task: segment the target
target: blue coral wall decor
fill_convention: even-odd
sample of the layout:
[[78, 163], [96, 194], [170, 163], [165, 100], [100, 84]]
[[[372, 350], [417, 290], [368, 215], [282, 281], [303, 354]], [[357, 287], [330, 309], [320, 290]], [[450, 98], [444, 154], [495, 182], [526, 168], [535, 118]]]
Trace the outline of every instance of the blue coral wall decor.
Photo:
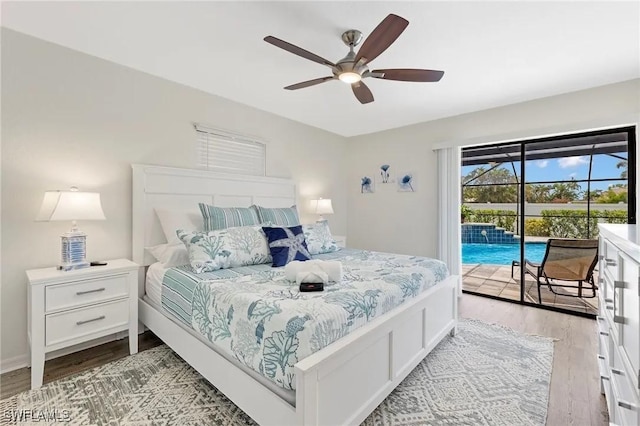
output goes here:
[[384, 164], [380, 166], [380, 178], [381, 176], [380, 182], [384, 184], [389, 183], [390, 183], [390, 165], [386, 164]]
[[398, 174], [397, 180], [397, 184], [398, 192], [416, 192], [416, 183], [415, 174], [412, 172], [407, 172]]
[[360, 180], [360, 184], [361, 192], [362, 194], [371, 193], [375, 192], [374, 181], [373, 177], [367, 176], [362, 176]]

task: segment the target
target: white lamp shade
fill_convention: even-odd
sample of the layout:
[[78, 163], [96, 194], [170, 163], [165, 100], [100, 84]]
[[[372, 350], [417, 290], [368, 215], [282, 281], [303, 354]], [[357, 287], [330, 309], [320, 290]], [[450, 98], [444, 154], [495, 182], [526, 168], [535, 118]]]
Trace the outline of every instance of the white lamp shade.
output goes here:
[[315, 213], [319, 215], [324, 215], [333, 214], [334, 212], [332, 207], [332, 203], [331, 199], [319, 199], [317, 200], [313, 200], [315, 205]]
[[64, 221], [87, 220], [104, 220], [106, 219], [101, 206], [100, 193], [72, 191], [47, 191], [45, 193], [41, 208], [36, 218], [36, 221]]

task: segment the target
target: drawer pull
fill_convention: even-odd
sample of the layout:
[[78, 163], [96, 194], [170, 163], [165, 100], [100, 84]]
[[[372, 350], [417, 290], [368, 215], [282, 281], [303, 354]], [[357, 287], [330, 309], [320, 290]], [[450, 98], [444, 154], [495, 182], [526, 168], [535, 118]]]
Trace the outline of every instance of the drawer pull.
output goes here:
[[613, 299], [609, 298], [605, 298], [605, 302], [608, 303], [613, 303]]
[[630, 410], [637, 410], [637, 406], [626, 401], [622, 400], [618, 400], [617, 403], [619, 407]]
[[604, 355], [600, 355], [599, 353], [598, 358], [598, 359], [603, 360], [605, 360], [605, 356]]
[[102, 320], [106, 318], [104, 315], [102, 315], [100, 316], [92, 319], [80, 321], [76, 322], [77, 325], [82, 325], [88, 323]]
[[605, 318], [600, 316], [597, 316], [597, 320], [600, 321], [605, 321]]
[[614, 310], [614, 306], [608, 305], [607, 304], [606, 309], [610, 310]]
[[101, 288], [94, 289], [92, 290], [80, 291], [76, 292], [76, 295], [83, 295], [93, 293], [101, 292], [106, 290], [107, 289], [103, 287]]
[[624, 289], [628, 287], [627, 283], [624, 281], [614, 281], [614, 288], [619, 288]]
[[601, 277], [598, 278], [598, 283], [602, 285], [604, 283], [604, 279]]
[[605, 258], [605, 261], [608, 266], [616, 266], [617, 264], [616, 260], [607, 258]]
[[621, 370], [615, 368], [611, 368], [610, 371], [615, 374], [620, 375], [624, 375], [624, 372]]
[[603, 336], [609, 336], [609, 333], [605, 331], [600, 331], [599, 334]]
[[627, 323], [626, 319], [622, 316], [616, 315], [614, 315], [614, 319], [613, 317], [614, 322], [619, 324], [623, 324], [623, 325]]

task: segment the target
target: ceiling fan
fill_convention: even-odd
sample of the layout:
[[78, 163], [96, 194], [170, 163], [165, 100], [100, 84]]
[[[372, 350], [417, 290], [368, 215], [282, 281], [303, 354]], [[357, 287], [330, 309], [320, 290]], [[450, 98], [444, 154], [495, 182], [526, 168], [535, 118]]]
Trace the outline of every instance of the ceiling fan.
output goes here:
[[363, 34], [357, 30], [347, 30], [342, 35], [342, 41], [349, 47], [350, 51], [345, 57], [334, 63], [292, 44], [272, 36], [264, 37], [265, 41], [289, 52], [328, 67], [332, 70], [333, 75], [306, 81], [285, 87], [288, 90], [295, 90], [337, 79], [351, 85], [354, 95], [363, 105], [374, 101], [373, 95], [362, 79], [371, 77], [380, 79], [415, 82], [437, 82], [443, 77], [444, 71], [420, 69], [385, 69], [369, 70], [367, 64], [376, 58], [392, 44], [408, 26], [409, 22], [403, 18], [390, 13], [373, 31], [366, 39], [357, 53], [353, 49], [362, 42]]

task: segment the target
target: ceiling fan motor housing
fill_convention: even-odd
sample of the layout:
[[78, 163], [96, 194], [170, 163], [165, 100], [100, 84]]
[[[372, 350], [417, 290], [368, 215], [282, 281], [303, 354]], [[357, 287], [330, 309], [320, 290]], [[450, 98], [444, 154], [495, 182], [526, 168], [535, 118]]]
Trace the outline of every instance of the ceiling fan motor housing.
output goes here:
[[352, 48], [349, 53], [343, 58], [336, 62], [336, 66], [333, 70], [334, 75], [338, 75], [343, 72], [352, 72], [356, 73], [360, 75], [368, 71], [368, 67], [362, 63], [363, 61], [355, 62], [355, 53]]

